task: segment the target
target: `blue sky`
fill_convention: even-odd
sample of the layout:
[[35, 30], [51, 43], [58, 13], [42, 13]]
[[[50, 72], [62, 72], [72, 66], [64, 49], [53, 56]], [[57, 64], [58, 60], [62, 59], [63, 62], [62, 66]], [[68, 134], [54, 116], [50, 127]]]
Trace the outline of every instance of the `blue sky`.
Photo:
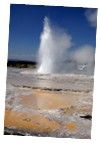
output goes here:
[[[77, 8], [69, 7], [65, 7], [45, 6], [40, 6], [26, 5], [22, 5], [14, 4], [16, 5], [11, 5], [10, 12], [10, 21], [9, 32], [8, 57], [10, 59], [17, 59], [22, 60], [20, 59], [29, 60], [35, 60], [36, 55], [39, 47], [40, 41], [40, 34], [42, 33], [43, 29], [43, 22], [45, 17], [47, 16], [50, 20], [52, 24], [52, 25], [57, 26], [65, 30], [72, 38], [73, 46], [70, 50], [74, 50], [83, 45], [88, 44], [92, 46], [92, 47], [96, 47], [96, 26], [92, 26], [91, 24], [92, 20], [90, 16], [89, 11], [86, 15], [85, 13], [91, 9], [85, 8], [81, 8], [77, 7]], [[96, 9], [92, 9], [92, 13], [94, 10]]]

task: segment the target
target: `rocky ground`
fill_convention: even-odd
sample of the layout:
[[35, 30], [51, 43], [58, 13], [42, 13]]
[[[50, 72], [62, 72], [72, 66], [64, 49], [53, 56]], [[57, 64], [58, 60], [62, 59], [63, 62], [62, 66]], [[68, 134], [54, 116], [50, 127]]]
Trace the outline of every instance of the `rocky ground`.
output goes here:
[[7, 79], [7, 94], [6, 98], [5, 121], [5, 125], [4, 134], [23, 135], [43, 136], [58, 137], [81, 138], [87, 138], [87, 139], [91, 137], [91, 131], [92, 109], [92, 105], [93, 83], [93, 77], [85, 75], [74, 75], [66, 74], [42, 75], [38, 74], [32, 69], [24, 69], [12, 68], [8, 68]]

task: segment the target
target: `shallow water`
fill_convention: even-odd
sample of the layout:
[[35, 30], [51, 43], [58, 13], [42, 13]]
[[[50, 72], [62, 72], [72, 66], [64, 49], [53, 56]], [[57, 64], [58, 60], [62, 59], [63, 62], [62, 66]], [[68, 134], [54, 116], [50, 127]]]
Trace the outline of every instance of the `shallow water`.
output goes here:
[[92, 76], [71, 74], [46, 74], [48, 75], [41, 74], [37, 74], [37, 72], [33, 69], [24, 69], [12, 68], [8, 68], [7, 77], [7, 92], [6, 101], [5, 124], [5, 130], [11, 132], [17, 132], [26, 135], [48, 136], [59, 137], [83, 138], [90, 138], [91, 134], [91, 118], [87, 118], [92, 115], [92, 105], [93, 83], [93, 78]]

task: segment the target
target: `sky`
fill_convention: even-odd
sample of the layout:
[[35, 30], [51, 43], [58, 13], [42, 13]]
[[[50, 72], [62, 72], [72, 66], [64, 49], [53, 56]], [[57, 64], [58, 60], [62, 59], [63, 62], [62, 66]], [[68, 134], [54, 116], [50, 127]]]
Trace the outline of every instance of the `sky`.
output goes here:
[[70, 36], [71, 34], [72, 40], [73, 45], [70, 51], [74, 51], [78, 49], [84, 45], [89, 45], [93, 47], [95, 50], [96, 44], [96, 9], [86, 8], [73, 7], [47, 6], [27, 5], [13, 4], [12, 4], [10, 8], [10, 15], [9, 34], [8, 53], [8, 57], [9, 59], [28, 60], [33, 61], [36, 59], [38, 50], [40, 45], [40, 36], [43, 30], [43, 26], [44, 18], [47, 17], [50, 21], [54, 27], [59, 27], [65, 31], [65, 33], [69, 33]]

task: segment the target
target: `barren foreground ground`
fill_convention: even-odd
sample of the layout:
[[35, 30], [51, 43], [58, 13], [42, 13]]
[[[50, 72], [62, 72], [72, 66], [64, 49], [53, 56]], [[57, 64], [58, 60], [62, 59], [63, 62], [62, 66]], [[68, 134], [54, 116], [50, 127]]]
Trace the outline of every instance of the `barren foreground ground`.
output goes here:
[[6, 99], [5, 122], [5, 134], [6, 134], [28, 135], [59, 137], [82, 138], [90, 138], [91, 136], [91, 127], [92, 107], [93, 77], [84, 75], [72, 75], [68, 74], [60, 75], [56, 74], [52, 75], [41, 75], [37, 74], [34, 70], [28, 69], [27, 69], [8, 68], [7, 81], [7, 94]]

